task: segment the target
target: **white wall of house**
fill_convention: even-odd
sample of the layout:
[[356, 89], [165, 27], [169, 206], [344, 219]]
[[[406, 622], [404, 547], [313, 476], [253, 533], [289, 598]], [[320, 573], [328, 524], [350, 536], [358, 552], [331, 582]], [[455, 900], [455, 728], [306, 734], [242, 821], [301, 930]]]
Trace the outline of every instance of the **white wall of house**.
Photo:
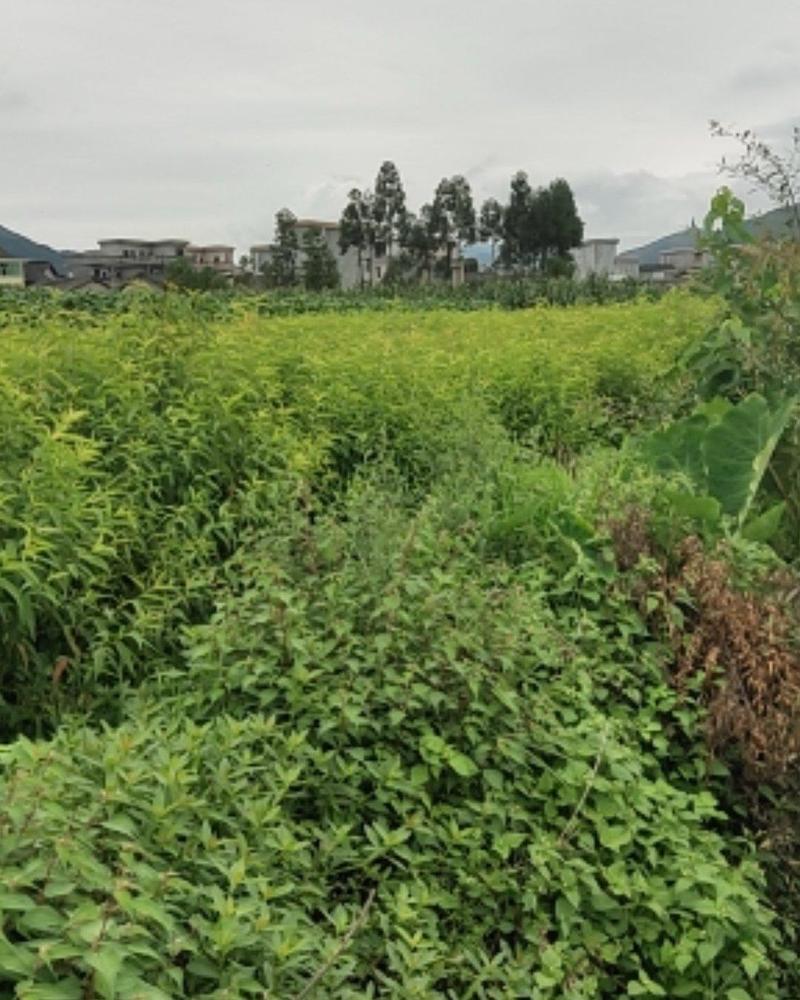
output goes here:
[[132, 259], [165, 258], [170, 259], [182, 255], [189, 242], [185, 240], [170, 239], [157, 241], [152, 241], [133, 239], [103, 239], [98, 241], [100, 253], [114, 257], [123, 257]]
[[678, 272], [683, 273], [700, 269], [710, 263], [710, 254], [706, 251], [699, 250], [693, 247], [680, 247], [659, 253], [659, 263], [666, 265], [670, 265]]
[[194, 267], [208, 267], [223, 273], [231, 273], [234, 269], [234, 247], [225, 245], [191, 246], [186, 247], [185, 254]]
[[580, 246], [570, 251], [576, 266], [576, 277], [583, 280], [591, 274], [608, 276], [613, 273], [619, 240], [615, 238], [593, 239], [584, 241]]
[[251, 246], [250, 251], [251, 267], [254, 272], [258, 274], [262, 272], [265, 265], [268, 264], [271, 258], [271, 247], [265, 244]]
[[[313, 228], [321, 231], [326, 244], [336, 261], [342, 289], [351, 289], [361, 285], [361, 272], [363, 269], [365, 284], [369, 283], [366, 253], [360, 270], [357, 249], [350, 247], [343, 255], [340, 251], [339, 244], [340, 227], [334, 223], [316, 222], [316, 220], [299, 220], [296, 229], [299, 243], [301, 247], [304, 234]], [[250, 247], [251, 266], [254, 272], [261, 273], [264, 267], [271, 260], [272, 248], [270, 244], [257, 244]], [[301, 248], [298, 256], [298, 266], [302, 268], [304, 255]]]
[[0, 287], [25, 287], [25, 263], [22, 259], [14, 258], [0, 258]]
[[173, 258], [183, 256], [188, 247], [188, 241], [182, 240], [162, 240], [153, 242], [152, 246], [154, 255], [166, 258]]
[[106, 256], [121, 257], [130, 257], [137, 258], [146, 254], [146, 246], [143, 241], [136, 240], [116, 239], [105, 239], [97, 241], [100, 249], [99, 252]]
[[618, 255], [614, 261], [614, 265], [613, 274], [622, 277], [635, 278], [639, 278], [640, 274], [640, 267], [638, 259], [634, 257], [627, 257], [624, 255]]

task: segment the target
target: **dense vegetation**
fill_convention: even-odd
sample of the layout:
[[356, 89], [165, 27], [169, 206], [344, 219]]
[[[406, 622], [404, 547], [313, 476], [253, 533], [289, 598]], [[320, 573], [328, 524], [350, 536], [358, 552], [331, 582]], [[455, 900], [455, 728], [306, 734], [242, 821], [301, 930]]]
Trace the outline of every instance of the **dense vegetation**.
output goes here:
[[[526, 309], [540, 305], [566, 306], [620, 302], [659, 298], [664, 289], [631, 279], [615, 281], [593, 275], [583, 281], [565, 277], [547, 278], [483, 278], [454, 288], [448, 283], [411, 284], [388, 282], [363, 290], [326, 290], [315, 292], [294, 288], [279, 288], [258, 292], [243, 284], [209, 294], [193, 294], [192, 315], [218, 319], [235, 315], [237, 311], [256, 312], [263, 316], [281, 316], [314, 313], [444, 309], [461, 311]], [[42, 288], [0, 293], [0, 323], [18, 326], [26, 319], [37, 324], [49, 318], [83, 325], [101, 322], [104, 315], [140, 310], [149, 303], [148, 288], [131, 286], [123, 294], [113, 295], [84, 291], [56, 292]]]
[[673, 292], [659, 301], [512, 311], [387, 308], [360, 312], [270, 316], [253, 300], [136, 296], [93, 303], [5, 300], [0, 383], [2, 534], [0, 581], [0, 992], [21, 997], [614, 998], [622, 996], [786, 1000], [798, 995], [796, 783], [798, 662], [793, 648], [796, 609], [791, 310], [779, 322], [756, 301], [790, 302], [793, 279], [776, 267], [756, 273], [739, 260], [726, 268], [725, 300]]

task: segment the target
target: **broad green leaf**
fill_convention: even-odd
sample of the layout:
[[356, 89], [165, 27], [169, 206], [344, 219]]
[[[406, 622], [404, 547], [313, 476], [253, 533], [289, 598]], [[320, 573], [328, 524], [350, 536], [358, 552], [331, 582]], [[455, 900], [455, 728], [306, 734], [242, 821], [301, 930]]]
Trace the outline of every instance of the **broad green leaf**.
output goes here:
[[469, 757], [462, 753], [457, 751], [450, 751], [447, 755], [447, 761], [450, 767], [458, 774], [463, 777], [470, 777], [476, 774], [479, 769]]
[[714, 960], [719, 953], [721, 947], [721, 943], [710, 941], [702, 941], [697, 947], [697, 953], [702, 965], [707, 966]]
[[[643, 444], [643, 454], [657, 470], [666, 473], [680, 473], [689, 478], [700, 497], [695, 513], [685, 500], [676, 500], [679, 509], [710, 522], [714, 520], [715, 510], [708, 502], [711, 497], [718, 502], [723, 512], [736, 518], [741, 529], [757, 493], [775, 448], [779, 441], [796, 402], [795, 397], [770, 403], [760, 395], [753, 394], [735, 406], [713, 402], [689, 417], [676, 422], [666, 429], [650, 435]], [[766, 531], [770, 522], [756, 530]]]
[[126, 814], [121, 813], [113, 816], [101, 823], [103, 827], [112, 831], [120, 833], [130, 838], [136, 837], [136, 827], [132, 819]]
[[66, 924], [66, 918], [53, 907], [45, 905], [39, 905], [25, 912], [18, 922], [18, 927], [41, 933], [55, 933]]
[[683, 420], [675, 422], [665, 429], [652, 434], [644, 441], [644, 454], [653, 466], [659, 471], [665, 473], [683, 473], [699, 488], [706, 480], [703, 452], [703, 441], [710, 425], [708, 417], [701, 413], [696, 413]]
[[112, 1000], [116, 995], [116, 982], [126, 954], [122, 948], [111, 942], [103, 944], [97, 951], [89, 951], [84, 960], [96, 971], [96, 987], [101, 996], [108, 1000]]
[[742, 960], [742, 965], [750, 978], [754, 978], [763, 964], [763, 959], [757, 954], [752, 954], [752, 953], [745, 956]]
[[23, 911], [33, 909], [36, 905], [35, 900], [28, 896], [22, 893], [6, 892], [0, 892], [0, 912], [5, 911]]
[[759, 516], [750, 519], [744, 526], [742, 530], [742, 536], [750, 541], [768, 543], [776, 534], [779, 530], [786, 506], [785, 502], [781, 501], [771, 507]]
[[0, 983], [3, 975], [21, 979], [34, 975], [37, 963], [35, 955], [22, 945], [12, 944], [0, 933]]
[[743, 523], [752, 504], [773, 452], [782, 434], [796, 401], [794, 397], [771, 405], [760, 395], [753, 394], [728, 411], [719, 422], [709, 428], [703, 443], [703, 455], [707, 470], [708, 491], [720, 501], [724, 512], [737, 518], [739, 525]]
[[79, 981], [73, 977], [69, 977], [54, 983], [29, 983], [21, 984], [18, 988], [17, 994], [20, 1000], [81, 1000], [85, 996], [83, 988]]
[[630, 827], [620, 824], [608, 824], [600, 820], [597, 824], [597, 829], [599, 840], [604, 846], [613, 850], [617, 850], [632, 840], [632, 833]]
[[695, 495], [687, 492], [671, 491], [666, 491], [665, 496], [671, 506], [678, 514], [713, 525], [718, 523], [721, 517], [722, 509], [718, 500], [711, 496], [705, 495]]

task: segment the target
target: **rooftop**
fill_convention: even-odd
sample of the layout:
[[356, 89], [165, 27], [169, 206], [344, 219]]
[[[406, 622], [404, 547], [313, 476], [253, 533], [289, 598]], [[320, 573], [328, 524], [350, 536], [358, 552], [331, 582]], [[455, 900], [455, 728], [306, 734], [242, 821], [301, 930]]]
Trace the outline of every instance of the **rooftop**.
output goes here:
[[314, 219], [297, 219], [295, 225], [296, 228], [312, 228], [332, 230], [337, 230], [341, 227], [338, 222], [334, 222]]
[[102, 245], [108, 243], [123, 243], [140, 246], [145, 246], [152, 247], [165, 244], [177, 244], [183, 246], [188, 246], [190, 241], [178, 238], [167, 238], [151, 240], [147, 240], [135, 238], [118, 238], [104, 238], [98, 240], [98, 245]]

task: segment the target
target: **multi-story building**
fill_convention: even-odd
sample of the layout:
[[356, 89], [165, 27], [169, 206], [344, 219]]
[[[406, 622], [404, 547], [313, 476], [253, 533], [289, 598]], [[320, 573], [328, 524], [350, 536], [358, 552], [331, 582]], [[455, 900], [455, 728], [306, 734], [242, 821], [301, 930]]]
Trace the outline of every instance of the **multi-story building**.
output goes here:
[[152, 241], [126, 238], [106, 238], [98, 241], [98, 250], [64, 252], [64, 257], [70, 278], [102, 282], [111, 286], [118, 286], [134, 280], [143, 280], [159, 283], [164, 282], [167, 264], [184, 256], [190, 241], [179, 239], [165, 239]]
[[612, 276], [622, 278], [640, 278], [640, 261], [634, 256], [622, 253], [615, 258], [614, 265], [614, 270]]
[[708, 251], [700, 249], [695, 246], [678, 247], [663, 251], [659, 255], [659, 263], [672, 268], [677, 275], [691, 274], [701, 270], [711, 262], [711, 255]]
[[233, 246], [215, 244], [205, 246], [193, 245], [183, 239], [144, 240], [125, 238], [106, 238], [98, 241], [97, 251], [69, 252], [65, 254], [71, 278], [98, 281], [114, 286], [137, 280], [144, 280], [160, 284], [165, 281], [169, 264], [178, 259], [185, 259], [192, 267], [201, 268], [208, 267], [223, 274], [232, 275], [235, 271]]
[[226, 245], [210, 245], [204, 246], [190, 245], [185, 248], [185, 254], [193, 266], [199, 268], [207, 267], [222, 274], [231, 275], [235, 272], [234, 254], [236, 248]]
[[100, 252], [108, 257], [118, 257], [128, 260], [141, 260], [159, 262], [168, 262], [174, 258], [184, 256], [190, 241], [179, 239], [166, 239], [154, 241], [135, 239], [106, 238], [98, 241]]
[[[305, 256], [303, 252], [303, 238], [307, 233], [316, 231], [321, 235], [337, 264], [341, 287], [345, 289], [380, 283], [385, 275], [388, 261], [385, 252], [371, 257], [366, 251], [360, 256], [356, 248], [350, 247], [343, 253], [339, 249], [340, 223], [313, 219], [298, 219], [295, 224], [299, 247], [297, 261], [301, 273]], [[262, 273], [265, 266], [270, 262], [273, 248], [273, 244], [255, 244], [250, 249], [251, 269], [257, 273]]]
[[249, 266], [251, 270], [257, 274], [262, 274], [265, 268], [271, 260], [272, 244], [257, 244], [250, 247], [250, 261]]

